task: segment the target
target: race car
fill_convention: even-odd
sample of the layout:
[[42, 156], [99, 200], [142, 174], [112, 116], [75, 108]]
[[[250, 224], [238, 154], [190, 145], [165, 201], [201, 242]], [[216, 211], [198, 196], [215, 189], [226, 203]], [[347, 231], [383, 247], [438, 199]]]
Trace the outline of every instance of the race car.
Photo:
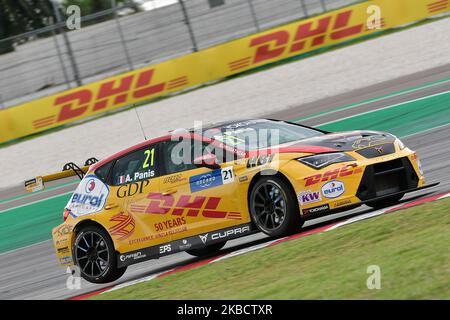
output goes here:
[[53, 241], [60, 264], [64, 266], [77, 265], [84, 280], [96, 283], [111, 282], [121, 277], [129, 265], [183, 251], [195, 256], [215, 255], [228, 241], [260, 231], [271, 237], [279, 237], [298, 232], [306, 220], [354, 208], [363, 204], [376, 208], [396, 204], [406, 193], [436, 185], [425, 186], [421, 164], [417, 155], [392, 134], [372, 131], [356, 131], [333, 133], [285, 121], [269, 119], [246, 119], [212, 124], [205, 127], [172, 132], [165, 136], [145, 141], [86, 167], [82, 180], [71, 197], [63, 213], [64, 222], [52, 230]]

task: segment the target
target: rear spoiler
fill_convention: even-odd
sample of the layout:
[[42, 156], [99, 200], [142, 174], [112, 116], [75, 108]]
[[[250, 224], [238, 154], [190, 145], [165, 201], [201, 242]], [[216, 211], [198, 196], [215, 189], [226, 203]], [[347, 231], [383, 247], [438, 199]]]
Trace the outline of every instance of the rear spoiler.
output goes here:
[[72, 162], [65, 164], [61, 172], [56, 173], [44, 176], [39, 176], [33, 179], [25, 181], [25, 187], [26, 191], [31, 192], [35, 192], [40, 191], [45, 189], [45, 183], [48, 182], [62, 179], [74, 176], [78, 176], [81, 181], [91, 165], [99, 161], [99, 160], [93, 157], [86, 160], [84, 166], [80, 168], [79, 166]]

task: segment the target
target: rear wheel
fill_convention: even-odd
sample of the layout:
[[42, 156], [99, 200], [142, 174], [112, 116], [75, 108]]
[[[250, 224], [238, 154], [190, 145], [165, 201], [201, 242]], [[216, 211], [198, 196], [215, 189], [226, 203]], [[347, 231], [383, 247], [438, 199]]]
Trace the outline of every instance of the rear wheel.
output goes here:
[[73, 248], [74, 254], [74, 259], [76, 264], [80, 269], [81, 276], [88, 281], [94, 283], [105, 283], [114, 281], [120, 278], [126, 271], [126, 267], [122, 268], [117, 268], [116, 254], [115, 252], [113, 243], [108, 233], [101, 228], [97, 226], [90, 225], [80, 230], [76, 237]]
[[383, 208], [397, 204], [401, 199], [404, 195], [405, 194], [401, 194], [397, 195], [385, 198], [386, 199], [371, 202], [367, 202], [366, 205], [375, 209], [378, 209]]
[[226, 242], [225, 240], [224, 242], [222, 242], [210, 245], [207, 246], [202, 248], [189, 250], [185, 251], [189, 254], [198, 257], [209, 256], [215, 254], [221, 249], [225, 246]]
[[272, 237], [278, 237], [298, 232], [303, 224], [300, 214], [299, 207], [295, 194], [289, 184], [279, 177], [275, 176], [266, 176], [259, 179], [252, 188], [249, 199], [249, 208], [253, 221], [259, 230]]

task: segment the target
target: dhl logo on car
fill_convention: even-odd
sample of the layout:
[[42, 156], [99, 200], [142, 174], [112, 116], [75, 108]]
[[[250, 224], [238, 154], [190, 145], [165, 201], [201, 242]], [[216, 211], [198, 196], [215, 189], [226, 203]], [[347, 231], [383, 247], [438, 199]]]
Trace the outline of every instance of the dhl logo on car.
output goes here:
[[242, 219], [241, 213], [237, 212], [232, 212], [217, 210], [218, 207], [222, 199], [218, 197], [192, 196], [188, 195], [182, 195], [176, 200], [174, 196], [170, 195], [164, 195], [160, 193], [151, 193], [146, 197], [151, 201], [147, 204], [130, 204], [130, 211], [134, 213], [159, 214], [176, 216], [197, 217], [201, 216], [207, 218], [224, 218], [238, 220]]
[[330, 170], [322, 174], [318, 174], [304, 178], [306, 187], [309, 186], [314, 185], [320, 182], [324, 182], [342, 177], [350, 176], [356, 174], [358, 174], [362, 172], [362, 168], [356, 168], [354, 169], [351, 167], [344, 166], [336, 169]]

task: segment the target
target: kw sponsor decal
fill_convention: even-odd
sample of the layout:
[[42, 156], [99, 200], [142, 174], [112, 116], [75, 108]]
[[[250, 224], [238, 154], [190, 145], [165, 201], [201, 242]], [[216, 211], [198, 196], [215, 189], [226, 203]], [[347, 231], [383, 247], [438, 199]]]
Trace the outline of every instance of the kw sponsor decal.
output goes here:
[[113, 226], [109, 228], [109, 233], [118, 240], [124, 240], [130, 237], [134, 233], [135, 227], [135, 220], [131, 213], [127, 212], [122, 212], [113, 216], [109, 221]]
[[330, 208], [328, 204], [325, 204], [320, 206], [304, 209], [302, 211], [304, 215], [317, 214], [330, 210]]
[[62, 123], [75, 119], [88, 114], [92, 115], [103, 111], [123, 105], [128, 102], [148, 98], [162, 93], [166, 90], [173, 90], [190, 84], [187, 76], [178, 77], [172, 80], [165, 82], [154, 82], [153, 78], [156, 71], [154, 67], [151, 68], [143, 69], [133, 73], [127, 74], [103, 81], [96, 86], [84, 86], [66, 93], [55, 96], [53, 104], [57, 114], [33, 120], [33, 127], [36, 129], [41, 129], [55, 124]]
[[342, 195], [345, 191], [345, 184], [342, 182], [337, 180], [333, 180], [329, 182], [328, 182], [322, 186], [321, 191], [324, 197], [331, 199], [336, 198]]
[[314, 185], [320, 182], [324, 182], [335, 179], [339, 177], [343, 177], [350, 176], [356, 174], [358, 174], [362, 172], [362, 168], [356, 168], [354, 169], [350, 167], [345, 166], [339, 168], [328, 171], [322, 174], [318, 174], [304, 178], [306, 187], [313, 185]]
[[312, 203], [317, 202], [322, 200], [321, 195], [319, 191], [314, 191], [307, 190], [309, 191], [305, 191], [298, 193], [298, 200], [302, 205]]
[[187, 195], [181, 195], [176, 198], [172, 195], [164, 195], [160, 193], [150, 193], [146, 198], [151, 201], [147, 204], [130, 204], [130, 210], [134, 213], [157, 214], [168, 214], [174, 216], [178, 216], [195, 217], [202, 216], [206, 218], [224, 218], [242, 220], [241, 213], [218, 210], [219, 205], [222, 199], [218, 197], [193, 196]]

